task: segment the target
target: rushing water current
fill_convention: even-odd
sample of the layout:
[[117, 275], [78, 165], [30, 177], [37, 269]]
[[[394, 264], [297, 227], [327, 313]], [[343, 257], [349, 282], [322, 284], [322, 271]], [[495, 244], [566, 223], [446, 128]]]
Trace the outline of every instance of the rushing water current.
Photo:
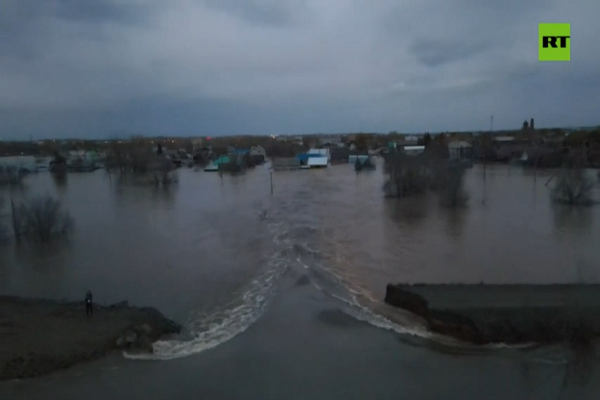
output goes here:
[[[50, 385], [57, 394], [81, 393], [97, 379], [123, 380], [122, 373], [142, 379], [149, 373], [157, 383], [146, 383], [147, 398], [162, 398], [157, 387], [165, 368], [178, 368], [185, 384], [176, 398], [309, 398], [342, 396], [348, 388], [337, 386], [351, 375], [357, 378], [348, 387], [359, 384], [366, 368], [376, 374], [371, 389], [344, 396], [358, 399], [365, 394], [394, 399], [401, 381], [416, 398], [470, 398], [542, 398], [577, 393], [598, 393], [593, 384], [565, 385], [566, 354], [559, 348], [522, 352], [515, 349], [458, 349], [443, 345], [443, 338], [431, 338], [414, 317], [385, 306], [382, 300], [388, 282], [469, 283], [599, 283], [600, 259], [600, 208], [561, 208], [550, 203], [548, 181], [553, 171], [533, 173], [511, 166], [473, 167], [464, 178], [470, 199], [466, 208], [442, 209], [433, 196], [403, 201], [383, 198], [381, 161], [376, 171], [355, 174], [351, 165], [334, 166], [324, 170], [273, 172], [273, 194], [270, 193], [270, 172], [263, 166], [237, 177], [191, 170], [178, 170], [179, 182], [166, 188], [137, 184], [105, 173], [71, 174], [61, 181], [46, 173], [29, 176], [22, 189], [0, 193], [14, 198], [48, 192], [59, 198], [76, 222], [71, 237], [42, 246], [26, 242], [0, 245], [0, 293], [27, 296], [78, 299], [90, 288], [98, 302], [111, 303], [126, 299], [133, 304], [154, 306], [186, 327], [180, 337], [157, 342], [152, 356], [129, 355], [125, 357], [165, 360], [169, 363], [125, 363], [108, 359], [77, 370], [78, 376], [46, 378], [24, 386], [16, 384], [6, 387], [12, 395], [32, 398]], [[266, 373], [282, 374], [276, 382], [263, 382], [267, 389], [248, 389], [247, 396], [203, 382], [206, 397], [194, 397], [192, 372], [180, 372], [193, 365], [205, 374], [223, 368], [222, 373], [250, 377], [260, 364]], [[327, 378], [306, 370], [323, 368], [333, 386], [287, 393], [296, 384]], [[380, 374], [399, 374], [408, 367], [402, 362], [414, 365], [407, 378], [387, 384]], [[439, 388], [427, 387], [425, 364], [436, 371]], [[115, 386], [96, 395], [126, 397]], [[494, 387], [507, 390], [508, 397], [487, 393]], [[105, 371], [94, 379], [90, 369]], [[455, 384], [464, 387], [464, 392], [450, 388]], [[122, 374], [109, 377], [114, 367]], [[296, 335], [304, 338], [293, 346]], [[300, 342], [312, 348], [301, 350]], [[348, 371], [334, 362], [344, 362]]]

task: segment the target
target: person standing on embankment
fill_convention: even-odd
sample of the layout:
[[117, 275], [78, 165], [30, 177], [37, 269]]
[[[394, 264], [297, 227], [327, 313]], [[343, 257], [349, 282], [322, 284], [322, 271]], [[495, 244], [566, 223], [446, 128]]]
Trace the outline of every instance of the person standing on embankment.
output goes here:
[[86, 312], [86, 317], [94, 316], [93, 315], [93, 311], [92, 294], [90, 290], [88, 290], [86, 294], [85, 300]]

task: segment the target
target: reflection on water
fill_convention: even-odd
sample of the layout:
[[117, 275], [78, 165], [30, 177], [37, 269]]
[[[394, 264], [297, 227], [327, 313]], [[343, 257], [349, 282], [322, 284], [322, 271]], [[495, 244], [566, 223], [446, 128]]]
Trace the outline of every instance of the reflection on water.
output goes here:
[[412, 226], [416, 226], [420, 223], [424, 221], [430, 211], [432, 198], [429, 196], [420, 196], [415, 198], [408, 198], [401, 201], [397, 199], [386, 199], [384, 208], [390, 219], [399, 224], [403, 224], [404, 223]]
[[464, 227], [464, 223], [466, 218], [466, 214], [468, 213], [468, 209], [462, 208], [448, 209], [444, 214], [446, 226], [446, 234], [451, 238], [458, 239], [462, 238], [462, 232]]
[[[0, 292], [28, 296], [79, 299], [89, 287], [101, 304], [127, 299], [134, 304], [155, 305], [176, 320], [184, 321], [191, 316], [210, 316], [208, 323], [234, 322], [232, 315], [253, 319], [255, 310], [243, 301], [251, 300], [259, 306], [265, 302], [263, 289], [274, 285], [268, 273], [271, 269], [297, 268], [323, 290], [346, 300], [347, 291], [362, 303], [380, 310], [387, 282], [545, 283], [566, 282], [599, 283], [600, 249], [596, 242], [600, 232], [599, 207], [571, 208], [551, 204], [546, 183], [552, 171], [538, 171], [535, 177], [517, 167], [488, 165], [485, 171], [477, 166], [467, 172], [464, 186], [471, 199], [466, 208], [450, 209], [440, 207], [434, 195], [401, 200], [383, 198], [383, 169], [356, 175], [351, 164], [313, 171], [285, 171], [273, 173], [273, 196], [270, 192], [269, 170], [262, 168], [232, 176], [180, 169], [178, 184], [160, 186], [106, 175], [103, 171], [70, 175], [61, 183], [51, 173], [28, 176], [21, 195], [49, 192], [60, 199], [75, 221], [73, 236], [41, 246], [23, 241], [0, 245]], [[564, 380], [582, 375], [569, 368]], [[535, 355], [529, 355], [521, 373], [527, 377], [529, 361]], [[193, 320], [189, 326], [204, 326], [207, 320]], [[426, 345], [441, 351], [437, 342], [425, 341]], [[462, 349], [462, 353], [477, 354], [476, 350]], [[261, 218], [262, 209], [267, 210], [267, 218]], [[506, 350], [512, 359], [518, 356]]]
[[70, 243], [68, 237], [52, 238], [50, 242], [44, 243], [22, 239], [15, 242], [14, 247], [14, 252], [16, 260], [22, 268], [31, 271], [60, 271], [64, 266], [64, 259], [67, 258], [70, 251]]
[[[524, 282], [541, 283], [597, 280], [600, 250], [593, 242], [599, 232], [598, 207], [572, 208], [553, 205], [549, 199], [549, 187], [544, 186], [552, 171], [537, 171], [535, 181], [531, 172], [511, 166], [476, 167], [468, 171], [464, 184], [471, 200], [466, 208], [442, 209], [433, 196], [402, 200], [383, 198], [381, 187], [385, 179], [380, 169], [368, 174], [354, 174], [351, 165], [340, 165], [325, 170], [280, 172], [273, 173], [274, 195], [270, 195], [268, 170], [260, 168], [240, 175], [222, 175], [180, 170], [180, 182], [165, 187], [107, 175], [103, 172], [64, 175], [40, 174], [28, 177], [24, 191], [35, 193], [49, 192], [59, 196], [73, 216], [77, 228], [69, 245], [52, 247], [52, 253], [11, 245], [5, 246], [13, 256], [4, 268], [18, 268], [41, 264], [61, 264], [73, 281], [64, 283], [68, 294], [81, 290], [77, 285], [93, 280], [110, 294], [114, 288], [128, 293], [120, 296], [154, 292], [156, 284], [150, 277], [169, 283], [159, 288], [165, 298], [171, 297], [169, 290], [180, 292], [179, 282], [195, 280], [185, 275], [192, 270], [202, 293], [204, 286], [222, 285], [218, 278], [208, 276], [216, 269], [220, 277], [242, 271], [246, 277], [260, 269], [261, 256], [252, 258], [247, 255], [266, 234], [258, 216], [263, 207], [289, 229], [299, 228], [296, 239], [330, 258], [319, 263], [375, 298], [381, 298], [387, 281], [427, 282]], [[20, 285], [10, 281], [2, 283], [4, 291], [20, 292]]]
[[552, 209], [554, 223], [557, 234], [560, 235], [568, 236], [575, 232], [586, 235], [591, 233], [593, 226], [593, 220], [595, 212], [592, 207], [572, 207], [563, 205], [553, 204]]
[[51, 173], [50, 175], [52, 178], [57, 189], [61, 191], [65, 191], [67, 187], [68, 178], [68, 174], [66, 173]]

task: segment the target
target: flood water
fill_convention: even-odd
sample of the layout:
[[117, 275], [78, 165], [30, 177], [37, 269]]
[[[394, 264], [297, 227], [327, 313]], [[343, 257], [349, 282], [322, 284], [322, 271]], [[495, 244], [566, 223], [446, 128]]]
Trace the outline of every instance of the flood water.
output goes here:
[[[441, 208], [433, 197], [402, 201], [384, 198], [381, 160], [376, 171], [355, 174], [352, 165], [334, 166], [324, 170], [273, 172], [271, 195], [269, 171], [263, 166], [237, 177], [184, 169], [178, 171], [179, 182], [163, 189], [110, 178], [104, 171], [70, 175], [60, 182], [45, 172], [28, 177], [23, 188], [10, 194], [14, 197], [48, 192], [60, 198], [76, 223], [71, 237], [42, 247], [29, 243], [0, 245], [0, 293], [36, 297], [81, 299], [88, 288], [100, 304], [129, 300], [130, 304], [154, 306], [186, 327], [181, 339], [157, 343], [155, 358], [160, 361], [108, 359], [45, 378], [0, 386], [14, 398], [47, 398], [48, 392], [59, 398], [129, 398], [132, 394], [149, 399], [160, 398], [399, 398], [403, 394], [411, 398], [597, 398], [600, 391], [595, 357], [586, 380], [574, 379], [561, 349], [545, 349], [525, 352], [507, 348], [481, 351], [449, 349], [434, 343], [408, 316], [398, 313], [391, 323], [388, 308], [382, 303], [387, 282], [471, 283], [600, 283], [600, 208], [561, 208], [551, 204], [547, 183], [552, 171], [534, 173], [510, 166], [473, 167], [466, 175], [465, 187], [471, 199], [466, 207], [452, 210]], [[260, 218], [260, 211], [267, 210], [267, 219]]]

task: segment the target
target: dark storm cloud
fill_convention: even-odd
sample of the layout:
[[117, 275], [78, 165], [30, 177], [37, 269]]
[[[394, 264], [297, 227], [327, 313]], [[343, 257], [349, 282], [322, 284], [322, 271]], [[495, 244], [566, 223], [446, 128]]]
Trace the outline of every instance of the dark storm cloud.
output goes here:
[[[84, 25], [108, 23], [129, 25], [143, 23], [151, 12], [151, 8], [146, 4], [113, 0], [5, 0], [0, 15], [0, 60], [10, 56], [24, 59], [31, 62], [40, 52], [39, 48], [45, 45], [55, 28], [53, 24], [57, 21], [67, 21]], [[97, 39], [102, 37], [98, 31]]]
[[430, 67], [435, 67], [450, 62], [464, 59], [481, 52], [489, 48], [488, 44], [475, 42], [468, 40], [461, 41], [441, 40], [417, 39], [410, 47], [411, 52], [424, 65]]
[[[94, 0], [4, 0], [0, 14], [0, 138], [128, 135], [135, 133], [160, 134], [211, 134], [332, 132], [366, 130], [377, 131], [431, 131], [487, 129], [491, 113], [496, 127], [519, 127], [523, 119], [534, 117], [538, 126], [598, 124], [596, 106], [600, 100], [600, 53], [597, 43], [597, 20], [600, 4], [597, 0], [579, 0], [576, 5], [552, 0], [516, 1], [438, 0], [422, 1], [372, 0], [238, 0]], [[540, 63], [537, 58], [537, 26], [539, 22], [570, 22], [573, 40], [570, 63]]]

